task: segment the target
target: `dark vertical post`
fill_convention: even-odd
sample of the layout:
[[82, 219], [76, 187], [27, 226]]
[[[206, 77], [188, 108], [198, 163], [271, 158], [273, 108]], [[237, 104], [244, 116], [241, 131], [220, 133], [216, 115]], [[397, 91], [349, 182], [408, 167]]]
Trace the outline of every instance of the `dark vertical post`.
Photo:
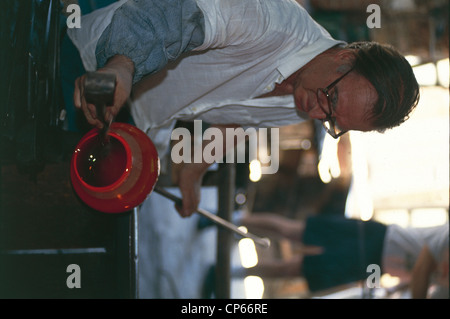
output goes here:
[[125, 299], [139, 299], [139, 271], [138, 267], [139, 262], [138, 241], [138, 218], [139, 208], [137, 207], [131, 211], [117, 215], [116, 224], [117, 229], [115, 239], [116, 242], [115, 247], [117, 282], [118, 298]]
[[[215, 278], [215, 296], [219, 299], [230, 299], [230, 285], [231, 281], [230, 270], [230, 256], [232, 237], [232, 233], [225, 229], [218, 227], [217, 248], [216, 269]], [[219, 170], [218, 189], [219, 194], [218, 205], [218, 216], [230, 222], [234, 208], [235, 178], [235, 173], [236, 169], [234, 163], [228, 163], [226, 164], [222, 164]]]
[[139, 245], [139, 241], [138, 230], [139, 226], [138, 222], [139, 212], [139, 207], [135, 207], [132, 212], [130, 216], [130, 277], [130, 297], [134, 299], [139, 299], [139, 248], [138, 250]]

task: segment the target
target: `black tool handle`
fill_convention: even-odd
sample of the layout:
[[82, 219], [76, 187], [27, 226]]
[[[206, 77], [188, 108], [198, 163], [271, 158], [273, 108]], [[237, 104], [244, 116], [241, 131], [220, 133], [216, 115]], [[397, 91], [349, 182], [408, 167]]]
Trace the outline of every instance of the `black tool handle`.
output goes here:
[[110, 73], [98, 72], [87, 72], [86, 75], [84, 85], [84, 94], [85, 98], [88, 103], [97, 105], [97, 104], [109, 106], [113, 105], [114, 99], [114, 95], [116, 83], [116, 78], [115, 74]]
[[91, 104], [94, 104], [96, 108], [97, 118], [102, 122], [104, 126], [100, 133], [100, 136], [105, 139], [107, 138], [107, 133], [109, 128], [110, 122], [105, 121], [105, 116], [106, 106], [113, 105], [114, 101], [114, 95], [116, 84], [116, 78], [115, 74], [110, 73], [98, 72], [87, 72], [86, 75], [84, 85], [84, 94], [86, 101]]

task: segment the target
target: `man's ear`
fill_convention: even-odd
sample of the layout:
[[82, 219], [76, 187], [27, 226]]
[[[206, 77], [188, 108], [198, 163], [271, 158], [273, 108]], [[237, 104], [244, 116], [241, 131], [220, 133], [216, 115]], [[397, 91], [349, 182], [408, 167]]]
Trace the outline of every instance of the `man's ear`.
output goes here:
[[355, 58], [355, 50], [353, 49], [341, 49], [335, 53], [335, 58], [338, 62], [346, 64], [352, 64]]
[[343, 49], [335, 53], [334, 57], [335, 61], [338, 65], [338, 67], [337, 71], [340, 73], [344, 73], [350, 70], [352, 67], [354, 63], [355, 57], [355, 53], [353, 49]]

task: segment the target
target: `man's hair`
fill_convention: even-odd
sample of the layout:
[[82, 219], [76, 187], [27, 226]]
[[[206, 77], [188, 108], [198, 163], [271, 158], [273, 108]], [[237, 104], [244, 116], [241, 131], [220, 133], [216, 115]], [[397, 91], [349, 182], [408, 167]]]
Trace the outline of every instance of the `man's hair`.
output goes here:
[[378, 95], [378, 99], [368, 120], [371, 120], [377, 131], [383, 132], [387, 129], [395, 127], [401, 124], [408, 119], [411, 112], [416, 106], [419, 100], [420, 94], [420, 89], [410, 64], [396, 49], [389, 45], [372, 42], [355, 42], [344, 47], [350, 49], [355, 49], [354, 71], [369, 80], [376, 90]]

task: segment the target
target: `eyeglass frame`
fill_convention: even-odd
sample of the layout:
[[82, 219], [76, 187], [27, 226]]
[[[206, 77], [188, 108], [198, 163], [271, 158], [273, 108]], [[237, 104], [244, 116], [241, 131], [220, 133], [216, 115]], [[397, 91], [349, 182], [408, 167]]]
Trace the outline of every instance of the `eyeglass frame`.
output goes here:
[[[333, 89], [337, 84], [340, 81], [348, 74], [354, 69], [352, 68], [346, 72], [342, 75], [325, 88], [319, 88], [316, 93], [318, 98], [318, 105], [326, 115], [326, 118], [321, 120], [322, 121], [322, 125], [328, 134], [332, 136], [335, 139], [337, 139], [344, 134], [348, 132], [348, 130], [343, 131], [339, 133], [336, 133], [336, 119], [332, 117], [333, 112], [332, 107], [332, 103], [329, 91]], [[325, 110], [319, 101], [319, 92], [322, 92], [327, 97], [328, 110], [329, 111]], [[326, 122], [330, 123], [330, 128], [326, 126]]]

